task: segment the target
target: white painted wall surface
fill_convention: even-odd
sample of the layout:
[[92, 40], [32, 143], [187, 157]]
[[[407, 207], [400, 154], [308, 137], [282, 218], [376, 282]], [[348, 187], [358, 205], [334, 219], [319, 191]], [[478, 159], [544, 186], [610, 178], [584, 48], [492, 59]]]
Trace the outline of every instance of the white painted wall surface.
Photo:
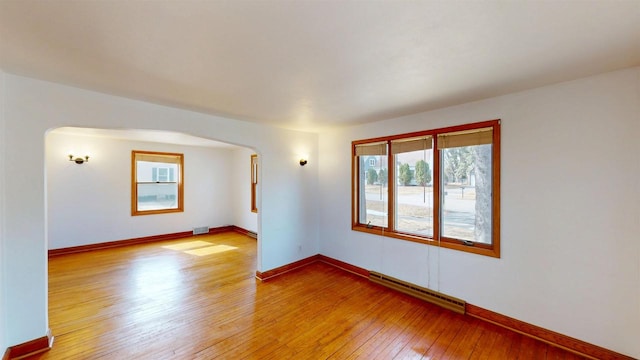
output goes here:
[[251, 162], [251, 155], [256, 153], [254, 150], [246, 148], [232, 150], [232, 170], [229, 175], [231, 181], [231, 185], [230, 189], [233, 195], [232, 207], [234, 220], [233, 224], [247, 230], [258, 233], [258, 214], [251, 211], [251, 170], [250, 166]]
[[[320, 137], [321, 166], [320, 170], [321, 200], [320, 250], [322, 254], [459, 297], [475, 305], [634, 357], [640, 358], [640, 274], [640, 92], [640, 67], [624, 70], [440, 110], [322, 133]], [[497, 259], [352, 231], [350, 225], [351, 193], [350, 142], [356, 140], [486, 120], [502, 118], [501, 258]]]
[[[233, 224], [232, 208], [233, 200], [229, 189], [233, 181], [229, 176], [232, 166], [231, 150], [202, 147], [173, 145], [150, 142], [140, 142], [88, 136], [71, 135], [50, 131], [46, 137], [46, 169], [48, 212], [48, 248], [53, 249], [187, 231], [199, 226], [219, 227]], [[131, 216], [131, 150], [138, 150], [182, 153], [184, 157], [184, 212], [138, 216]], [[66, 156], [71, 151], [75, 155], [91, 154], [90, 162], [80, 165], [70, 162]]]
[[[13, 345], [44, 336], [48, 328], [47, 309], [47, 248], [45, 176], [45, 133], [50, 129], [66, 126], [123, 129], [154, 129], [180, 132], [257, 149], [262, 156], [262, 189], [270, 189], [262, 192], [258, 247], [258, 270], [265, 271], [290, 263], [317, 252], [317, 209], [311, 205], [316, 204], [317, 193], [308, 189], [308, 183], [317, 184], [317, 169], [299, 167], [297, 160], [299, 151], [305, 151], [313, 158], [317, 158], [318, 135], [280, 129], [131, 100], [9, 74], [5, 74], [5, 129], [7, 134], [5, 146], [5, 168], [0, 177], [4, 180], [6, 192], [4, 222], [6, 224], [2, 246], [5, 275], [3, 287], [6, 294], [3, 316], [6, 333], [6, 344]], [[72, 171], [91, 171], [92, 163], [68, 169]], [[95, 164], [110, 157], [95, 153]]]

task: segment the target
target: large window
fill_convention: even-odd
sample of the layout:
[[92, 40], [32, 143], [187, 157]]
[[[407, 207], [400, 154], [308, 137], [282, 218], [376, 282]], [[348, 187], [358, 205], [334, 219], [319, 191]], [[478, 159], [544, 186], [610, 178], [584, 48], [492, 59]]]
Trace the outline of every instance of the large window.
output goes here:
[[183, 211], [183, 154], [141, 151], [133, 150], [132, 155], [132, 197], [131, 201], [132, 215], [141, 215]]
[[484, 122], [365, 140], [354, 141], [352, 146], [353, 164], [353, 230], [361, 231], [451, 248], [496, 257], [500, 257], [499, 236], [500, 120], [493, 120]]

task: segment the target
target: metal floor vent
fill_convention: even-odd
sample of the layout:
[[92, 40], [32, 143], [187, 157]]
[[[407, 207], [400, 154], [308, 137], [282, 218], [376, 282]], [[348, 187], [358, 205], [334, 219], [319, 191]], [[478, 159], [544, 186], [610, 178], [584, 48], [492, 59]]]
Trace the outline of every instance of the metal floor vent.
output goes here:
[[406, 294], [448, 309], [461, 314], [465, 314], [466, 301], [462, 300], [425, 288], [382, 274], [374, 272], [370, 272], [369, 279], [371, 281]]
[[210, 229], [206, 226], [202, 227], [199, 227], [193, 228], [193, 235], [206, 234], [208, 234]]

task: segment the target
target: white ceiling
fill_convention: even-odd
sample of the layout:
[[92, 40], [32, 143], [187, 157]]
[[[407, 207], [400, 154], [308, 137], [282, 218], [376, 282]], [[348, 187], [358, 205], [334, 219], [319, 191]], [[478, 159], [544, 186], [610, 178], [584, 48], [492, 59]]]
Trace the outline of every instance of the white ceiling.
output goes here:
[[54, 1], [0, 0], [0, 66], [4, 71], [138, 99], [234, 118], [313, 132], [323, 128], [374, 121], [462, 103], [640, 64], [640, 1], [228, 1]]

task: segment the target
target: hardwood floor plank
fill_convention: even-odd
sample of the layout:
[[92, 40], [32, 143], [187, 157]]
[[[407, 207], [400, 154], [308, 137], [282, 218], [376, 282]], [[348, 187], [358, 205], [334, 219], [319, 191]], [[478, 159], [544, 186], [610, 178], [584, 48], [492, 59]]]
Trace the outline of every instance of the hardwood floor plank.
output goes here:
[[438, 359], [443, 356], [443, 355], [452, 344], [455, 338], [458, 334], [464, 324], [463, 320], [464, 316], [459, 314], [451, 314], [451, 321], [445, 324], [445, 325], [433, 344], [424, 354], [425, 357], [431, 359]]
[[477, 345], [479, 338], [482, 333], [477, 320], [466, 318], [465, 322], [455, 338], [454, 337], [453, 343], [442, 356], [442, 359], [468, 359], [471, 355]]
[[[52, 257], [49, 261], [49, 304], [50, 326], [56, 339], [51, 351], [30, 357], [31, 360], [79, 359], [344, 359], [556, 359], [580, 359], [574, 355], [485, 322], [449, 311], [380, 286], [365, 279], [322, 262], [317, 262], [264, 282], [255, 280], [256, 256], [256, 240], [248, 236], [230, 232]], [[199, 250], [202, 256], [184, 251]]]
[[395, 329], [395, 338], [391, 341], [383, 348], [378, 350], [373, 359], [394, 359], [414, 337], [416, 332], [420, 331], [425, 321], [426, 317], [431, 316], [432, 308], [427, 306], [419, 300], [415, 299], [411, 299], [415, 302], [412, 306], [417, 309], [403, 326], [400, 326]]
[[490, 327], [498, 328], [494, 325], [485, 323], [481, 323], [478, 327], [481, 332], [480, 336], [469, 358], [471, 360], [488, 360], [490, 359], [488, 355], [496, 340], [498, 333], [493, 329], [487, 329]]
[[505, 329], [496, 329], [498, 336], [488, 354], [487, 359], [508, 359], [508, 354], [514, 342], [518, 340], [522, 335], [516, 333]]
[[421, 359], [428, 350], [437, 340], [451, 318], [452, 314], [450, 311], [444, 309], [431, 304], [425, 304], [428, 308], [428, 314], [416, 331], [411, 335], [413, 335], [394, 357], [394, 359]]
[[404, 323], [407, 319], [412, 317], [416, 310], [420, 310], [421, 307], [416, 305], [415, 299], [410, 299], [405, 296], [402, 300], [397, 302], [391, 311], [387, 311], [377, 318], [381, 325], [376, 333], [371, 335], [357, 350], [345, 359], [373, 359], [375, 356], [384, 354], [384, 349], [392, 344], [406, 327]]

